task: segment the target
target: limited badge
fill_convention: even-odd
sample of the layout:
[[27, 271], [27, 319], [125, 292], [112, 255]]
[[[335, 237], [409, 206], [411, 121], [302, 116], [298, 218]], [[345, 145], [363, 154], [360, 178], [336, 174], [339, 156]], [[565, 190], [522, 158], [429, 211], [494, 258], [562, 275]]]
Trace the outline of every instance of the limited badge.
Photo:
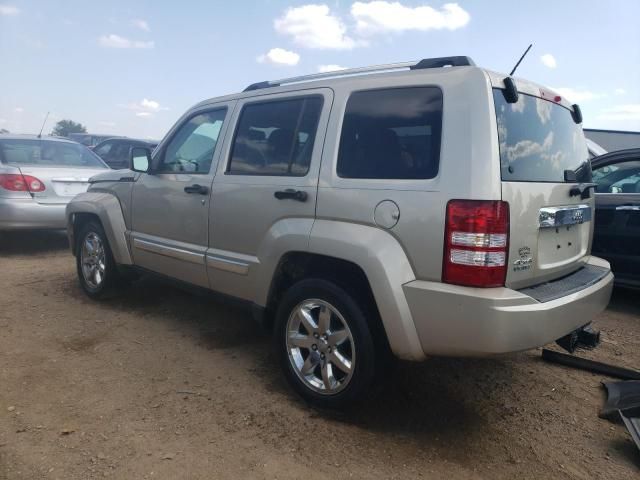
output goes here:
[[582, 224], [584, 221], [584, 215], [582, 210], [574, 210], [572, 213], [572, 219], [575, 224]]
[[531, 250], [529, 246], [524, 246], [518, 249], [518, 253], [520, 258], [514, 261], [513, 266], [514, 264], [513, 271], [525, 271], [531, 269], [533, 261], [531, 254]]

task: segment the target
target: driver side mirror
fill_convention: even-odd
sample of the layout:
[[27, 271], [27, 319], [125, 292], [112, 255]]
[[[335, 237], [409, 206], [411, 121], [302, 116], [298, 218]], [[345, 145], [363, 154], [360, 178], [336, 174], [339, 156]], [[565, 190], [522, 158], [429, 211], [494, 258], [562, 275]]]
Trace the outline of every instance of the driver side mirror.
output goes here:
[[149, 172], [150, 167], [151, 163], [151, 150], [145, 147], [132, 147], [130, 150], [130, 169], [136, 172], [145, 173]]

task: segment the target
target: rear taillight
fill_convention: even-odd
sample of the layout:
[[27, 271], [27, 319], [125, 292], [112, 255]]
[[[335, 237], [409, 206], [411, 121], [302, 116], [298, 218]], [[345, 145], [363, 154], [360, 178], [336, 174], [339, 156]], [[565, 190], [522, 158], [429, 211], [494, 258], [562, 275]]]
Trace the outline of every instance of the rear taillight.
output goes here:
[[29, 175], [13, 174], [0, 174], [0, 187], [10, 191], [41, 192], [45, 190], [45, 184], [37, 178]]
[[27, 184], [27, 186], [30, 192], [41, 192], [45, 190], [45, 186], [43, 182], [37, 178], [32, 176], [27, 175], [23, 175], [24, 178]]
[[509, 203], [500, 201], [452, 200], [447, 204], [443, 266], [443, 282], [467, 286], [482, 287], [493, 287], [504, 286], [505, 281], [509, 239]]

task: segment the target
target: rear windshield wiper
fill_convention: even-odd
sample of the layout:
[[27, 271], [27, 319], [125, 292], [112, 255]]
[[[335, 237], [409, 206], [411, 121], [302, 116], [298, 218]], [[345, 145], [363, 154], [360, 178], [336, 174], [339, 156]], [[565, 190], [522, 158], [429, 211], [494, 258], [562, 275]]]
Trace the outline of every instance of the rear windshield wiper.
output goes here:
[[586, 199], [590, 198], [590, 189], [598, 187], [596, 183], [581, 183], [570, 188], [569, 193], [570, 197], [580, 195], [581, 199]]

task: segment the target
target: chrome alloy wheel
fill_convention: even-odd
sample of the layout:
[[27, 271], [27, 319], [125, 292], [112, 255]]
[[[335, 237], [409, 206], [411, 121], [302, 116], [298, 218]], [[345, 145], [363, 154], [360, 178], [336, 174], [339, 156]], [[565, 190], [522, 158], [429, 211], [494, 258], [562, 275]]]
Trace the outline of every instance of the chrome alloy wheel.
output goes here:
[[104, 245], [99, 235], [93, 232], [89, 232], [85, 237], [82, 243], [81, 253], [81, 267], [84, 280], [90, 287], [95, 289], [101, 286], [105, 276], [106, 261]]
[[321, 394], [330, 395], [338, 393], [346, 387], [352, 378], [356, 359], [353, 336], [344, 318], [336, 308], [327, 302], [319, 299], [308, 299], [297, 305], [291, 313], [287, 322], [287, 336], [286, 343], [290, 364], [298, 376], [306, 386]]

